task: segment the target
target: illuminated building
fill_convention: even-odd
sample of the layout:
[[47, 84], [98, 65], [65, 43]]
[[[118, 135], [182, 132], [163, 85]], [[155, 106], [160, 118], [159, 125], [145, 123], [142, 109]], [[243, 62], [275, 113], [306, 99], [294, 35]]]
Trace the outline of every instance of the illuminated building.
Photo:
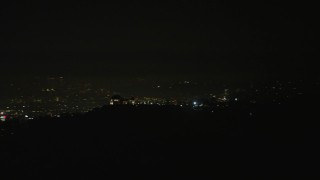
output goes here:
[[7, 117], [4, 113], [5, 112], [1, 112], [0, 115], [0, 121], [6, 121]]
[[119, 95], [115, 95], [111, 97], [110, 101], [110, 105], [119, 105], [123, 104], [123, 98]]

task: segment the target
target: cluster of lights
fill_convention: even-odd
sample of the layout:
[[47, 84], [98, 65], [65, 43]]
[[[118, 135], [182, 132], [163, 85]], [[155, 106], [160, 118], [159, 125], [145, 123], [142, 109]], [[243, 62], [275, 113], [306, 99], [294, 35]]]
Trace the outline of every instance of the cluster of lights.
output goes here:
[[0, 121], [4, 122], [5, 120], [6, 122], [7, 116], [3, 114], [5, 113], [3, 112], [1, 112], [0, 115]]

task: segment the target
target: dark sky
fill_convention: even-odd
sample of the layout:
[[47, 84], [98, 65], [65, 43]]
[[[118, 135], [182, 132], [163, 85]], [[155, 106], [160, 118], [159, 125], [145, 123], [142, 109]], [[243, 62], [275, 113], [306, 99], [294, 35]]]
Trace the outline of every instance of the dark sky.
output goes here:
[[240, 1], [233, 2], [229, 1], [153, 1], [148, 3], [135, 1], [128, 3], [124, 1], [100, 2], [78, 0], [80, 1], [59, 3], [52, 1], [28, 1], [24, 3], [12, 1], [1, 2], [0, 27], [0, 53], [2, 72], [3, 76], [52, 76], [56, 75], [82, 77], [134, 78], [179, 79], [187, 78], [192, 79], [231, 79], [239, 81], [247, 79], [259, 79], [275, 77], [302, 77], [315, 76], [314, 70], [315, 40], [316, 6], [305, 1], [287, 3], [275, 1], [244, 2]]

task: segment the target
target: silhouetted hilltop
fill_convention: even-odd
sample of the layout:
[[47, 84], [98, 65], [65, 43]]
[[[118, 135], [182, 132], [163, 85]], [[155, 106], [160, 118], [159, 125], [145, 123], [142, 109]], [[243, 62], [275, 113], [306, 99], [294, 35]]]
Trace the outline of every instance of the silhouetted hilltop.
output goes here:
[[[317, 102], [316, 98], [311, 99], [307, 95], [278, 106], [265, 104], [252, 106], [238, 105], [233, 105], [228, 108], [218, 110], [214, 112], [195, 110], [173, 106], [106, 106], [92, 111], [83, 115], [67, 115], [60, 118], [43, 118], [26, 122], [21, 124], [12, 124], [11, 129], [14, 134], [6, 134], [1, 137], [1, 151], [3, 162], [13, 177], [37, 177], [46, 179], [50, 177], [59, 179], [70, 178], [80, 178], [94, 179], [101, 176], [108, 177], [142, 177], [150, 179], [162, 179], [166, 177], [178, 177], [211, 178], [221, 176], [225, 178], [236, 177], [274, 177], [279, 175], [283, 177], [311, 175], [316, 167], [310, 164], [318, 158], [318, 154], [315, 148], [319, 137], [319, 131], [318, 124], [313, 116], [317, 114], [317, 110], [312, 103]], [[8, 129], [10, 124], [2, 126]]]

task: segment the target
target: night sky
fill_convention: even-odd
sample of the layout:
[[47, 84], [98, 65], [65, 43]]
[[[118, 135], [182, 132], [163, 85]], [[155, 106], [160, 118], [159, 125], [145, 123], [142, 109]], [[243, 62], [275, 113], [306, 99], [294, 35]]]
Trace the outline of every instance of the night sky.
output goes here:
[[316, 6], [305, 1], [288, 3], [275, 1], [244, 2], [218, 1], [163, 1], [141, 2], [107, 1], [103, 3], [99, 2], [78, 0], [80, 1], [59, 3], [52, 1], [28, 1], [24, 3], [12, 1], [1, 2], [0, 27], [0, 52], [2, 77], [60, 76], [110, 78], [119, 78], [126, 79], [139, 78], [171, 80], [179, 79], [226, 80], [244, 81], [249, 79], [288, 78], [310, 78], [316, 76], [314, 63], [315, 47]]

